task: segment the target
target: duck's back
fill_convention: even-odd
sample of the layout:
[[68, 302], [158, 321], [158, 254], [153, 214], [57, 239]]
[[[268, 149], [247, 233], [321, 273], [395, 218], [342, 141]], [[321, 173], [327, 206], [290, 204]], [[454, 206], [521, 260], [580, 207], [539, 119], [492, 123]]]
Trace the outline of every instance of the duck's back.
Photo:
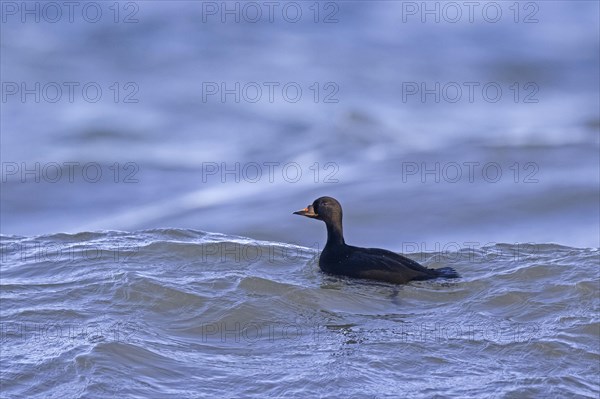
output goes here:
[[428, 269], [413, 260], [388, 250], [376, 248], [363, 248], [346, 245], [341, 245], [331, 248], [325, 247], [319, 261], [320, 268], [326, 273], [383, 281], [400, 284], [415, 280], [425, 280], [440, 277], [459, 277], [452, 268], [434, 269]]

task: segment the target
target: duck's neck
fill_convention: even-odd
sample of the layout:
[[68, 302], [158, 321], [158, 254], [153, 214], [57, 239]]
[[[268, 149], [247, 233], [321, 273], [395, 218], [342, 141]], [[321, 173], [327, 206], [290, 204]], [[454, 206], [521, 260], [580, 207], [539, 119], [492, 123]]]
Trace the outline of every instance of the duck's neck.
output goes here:
[[345, 243], [343, 235], [343, 231], [342, 224], [341, 220], [326, 224], [327, 228], [327, 241], [326, 246], [333, 246], [344, 245]]

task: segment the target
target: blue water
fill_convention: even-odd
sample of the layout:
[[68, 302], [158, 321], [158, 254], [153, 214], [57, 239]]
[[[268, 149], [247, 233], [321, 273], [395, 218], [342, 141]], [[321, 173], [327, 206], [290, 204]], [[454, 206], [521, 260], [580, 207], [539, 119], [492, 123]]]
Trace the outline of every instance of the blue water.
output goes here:
[[434, 254], [423, 252], [410, 255], [431, 268], [450, 264], [463, 275], [462, 279], [419, 282], [403, 286], [326, 276], [317, 269], [318, 249], [192, 230], [166, 229], [129, 232], [105, 232], [49, 235], [33, 237], [3, 236], [5, 265], [2, 272], [2, 397], [206, 397], [210, 396], [327, 397], [344, 395], [382, 397], [447, 395], [451, 396], [592, 397], [598, 396], [598, 344], [600, 300], [597, 293], [598, 250], [551, 245], [497, 245], [476, 249]]
[[[80, 3], [71, 16], [65, 3], [2, 2], [0, 33], [0, 154], [3, 178], [0, 185], [2, 370], [1, 397], [227, 397], [436, 396], [598, 396], [600, 190], [599, 5], [590, 1], [514, 2], [477, 3], [471, 13], [463, 2], [275, 2], [272, 19], [264, 2], [141, 1]], [[316, 260], [326, 238], [323, 224], [290, 214], [323, 195], [335, 196], [343, 205], [346, 241], [354, 245], [385, 248], [406, 254], [431, 267], [454, 266], [464, 278], [459, 281], [410, 284], [402, 288], [332, 278], [319, 273]], [[228, 327], [260, 323], [267, 340], [220, 339], [220, 322]], [[499, 336], [473, 332], [488, 325], [499, 326]], [[436, 322], [462, 329], [450, 337]], [[58, 325], [62, 331], [55, 340], [46, 329]], [[299, 338], [288, 337], [291, 326], [301, 326]]]

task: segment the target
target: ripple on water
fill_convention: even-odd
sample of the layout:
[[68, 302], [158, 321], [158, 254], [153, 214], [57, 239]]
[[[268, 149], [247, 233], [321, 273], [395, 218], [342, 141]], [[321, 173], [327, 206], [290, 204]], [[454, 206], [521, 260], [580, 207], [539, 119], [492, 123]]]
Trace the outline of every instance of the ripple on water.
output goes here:
[[[453, 257], [452, 265], [463, 277], [459, 279], [416, 282], [402, 286], [325, 275], [319, 271], [315, 250], [295, 248], [294, 258], [282, 251], [290, 245], [188, 230], [164, 229], [135, 232], [104, 232], [28, 237], [11, 236], [10, 265], [2, 267], [2, 339], [3, 389], [9, 397], [189, 396], [190, 392], [216, 395], [223, 390], [247, 397], [259, 391], [280, 396], [295, 392], [303, 396], [334, 395], [341, 389], [349, 395], [409, 396], [426, 397], [442, 393], [457, 396], [598, 396], [599, 337], [600, 332], [597, 251], [542, 244], [535, 255], [517, 261], [511, 256], [487, 256], [501, 248], [480, 249], [468, 257]], [[17, 256], [19, 244], [34, 241], [41, 243], [61, 242], [75, 254], [67, 263]], [[241, 244], [263, 249], [269, 256], [250, 259], [224, 259], [217, 251], [220, 246]], [[104, 250], [127, 247], [127, 256], [112, 259], [83, 256], [90, 243]], [[428, 267], [443, 267], [444, 259], [412, 254], [425, 259]], [[503, 244], [501, 250], [505, 253], [512, 248]]]

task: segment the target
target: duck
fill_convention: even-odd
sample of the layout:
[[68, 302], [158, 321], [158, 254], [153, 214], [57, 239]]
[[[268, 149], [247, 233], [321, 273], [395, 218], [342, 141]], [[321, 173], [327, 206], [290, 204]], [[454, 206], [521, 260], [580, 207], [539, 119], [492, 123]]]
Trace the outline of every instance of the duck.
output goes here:
[[445, 267], [436, 269], [428, 268], [409, 258], [388, 250], [377, 248], [365, 248], [353, 246], [346, 244], [343, 233], [342, 220], [343, 215], [341, 204], [334, 197], [324, 196], [317, 199], [310, 205], [298, 211], [293, 212], [293, 214], [324, 221], [327, 231], [327, 242], [319, 257], [319, 268], [327, 274], [399, 284], [405, 284], [411, 281], [427, 280], [439, 278], [459, 278], [459, 274], [452, 267]]

